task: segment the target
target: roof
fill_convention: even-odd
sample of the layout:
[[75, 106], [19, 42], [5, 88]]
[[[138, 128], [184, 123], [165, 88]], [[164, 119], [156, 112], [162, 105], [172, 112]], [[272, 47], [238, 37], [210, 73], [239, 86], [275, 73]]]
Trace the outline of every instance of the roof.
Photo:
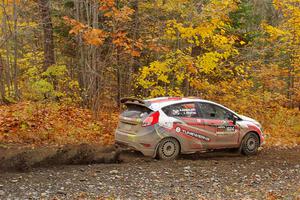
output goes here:
[[160, 110], [162, 108], [171, 105], [180, 103], [193, 102], [200, 102], [213, 104], [221, 107], [237, 115], [239, 115], [237, 113], [222, 105], [215, 102], [210, 101], [202, 99], [195, 97], [158, 97], [160, 98], [155, 98], [143, 100], [135, 98], [123, 98], [121, 101], [121, 103], [138, 105], [146, 107], [154, 111]]
[[143, 101], [149, 105], [148, 107], [152, 110], [158, 110], [166, 106], [172, 105], [173, 104], [189, 102], [198, 102], [209, 103], [214, 104], [230, 111], [234, 113], [234, 114], [238, 114], [237, 113], [222, 105], [211, 101], [202, 99], [195, 97], [158, 97], [160, 98], [147, 99]]
[[174, 104], [188, 102], [202, 102], [207, 100], [202, 100], [202, 99], [191, 97], [193, 98], [187, 97], [160, 97], [158, 98], [148, 99], [144, 101], [151, 104], [150, 105], [149, 107], [154, 110], [157, 110], [163, 107]]

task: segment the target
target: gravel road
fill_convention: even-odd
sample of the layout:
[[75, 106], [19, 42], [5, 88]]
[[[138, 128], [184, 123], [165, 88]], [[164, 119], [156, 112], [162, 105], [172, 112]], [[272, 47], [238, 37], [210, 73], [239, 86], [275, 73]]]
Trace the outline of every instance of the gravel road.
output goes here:
[[0, 199], [122, 199], [296, 199], [300, 199], [300, 147], [290, 149], [264, 149], [257, 156], [247, 157], [239, 156], [235, 154], [226, 152], [186, 155], [174, 161], [158, 161], [142, 157], [139, 153], [128, 152], [121, 155], [123, 162], [119, 164], [70, 165], [34, 169], [29, 172], [2, 172], [0, 175]]

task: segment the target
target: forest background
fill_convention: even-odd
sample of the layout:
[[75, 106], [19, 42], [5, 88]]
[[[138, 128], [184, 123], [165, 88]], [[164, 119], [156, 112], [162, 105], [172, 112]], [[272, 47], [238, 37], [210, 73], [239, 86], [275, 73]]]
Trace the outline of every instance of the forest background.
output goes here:
[[121, 107], [119, 103], [121, 98], [131, 96], [142, 98], [165, 96], [194, 96], [218, 102], [242, 114], [255, 118], [263, 124], [268, 145], [293, 146], [300, 144], [300, 0], [71, 0], [0, 0], [0, 145], [15, 143], [40, 145], [51, 144], [82, 143], [94, 143], [111, 144]]

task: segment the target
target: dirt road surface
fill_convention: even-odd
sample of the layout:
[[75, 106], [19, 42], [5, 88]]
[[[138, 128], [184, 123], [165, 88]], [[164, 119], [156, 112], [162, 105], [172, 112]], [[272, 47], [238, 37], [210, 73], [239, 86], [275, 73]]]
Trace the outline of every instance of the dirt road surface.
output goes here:
[[226, 152], [186, 155], [174, 161], [158, 161], [146, 158], [135, 152], [122, 153], [120, 157], [124, 162], [112, 164], [72, 165], [64, 165], [35, 168], [25, 172], [0, 172], [0, 199], [108, 199], [222, 199], [300, 199], [300, 147], [291, 149], [264, 149], [257, 156], [245, 157]]

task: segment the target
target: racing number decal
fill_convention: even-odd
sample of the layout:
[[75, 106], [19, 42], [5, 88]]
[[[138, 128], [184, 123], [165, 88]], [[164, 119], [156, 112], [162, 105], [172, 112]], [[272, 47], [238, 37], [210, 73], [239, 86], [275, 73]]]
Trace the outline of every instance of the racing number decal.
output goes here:
[[189, 136], [208, 142], [210, 141], [210, 138], [207, 137], [198, 133], [192, 131], [186, 130], [178, 126], [178, 127], [175, 128], [176, 133], [179, 133]]

